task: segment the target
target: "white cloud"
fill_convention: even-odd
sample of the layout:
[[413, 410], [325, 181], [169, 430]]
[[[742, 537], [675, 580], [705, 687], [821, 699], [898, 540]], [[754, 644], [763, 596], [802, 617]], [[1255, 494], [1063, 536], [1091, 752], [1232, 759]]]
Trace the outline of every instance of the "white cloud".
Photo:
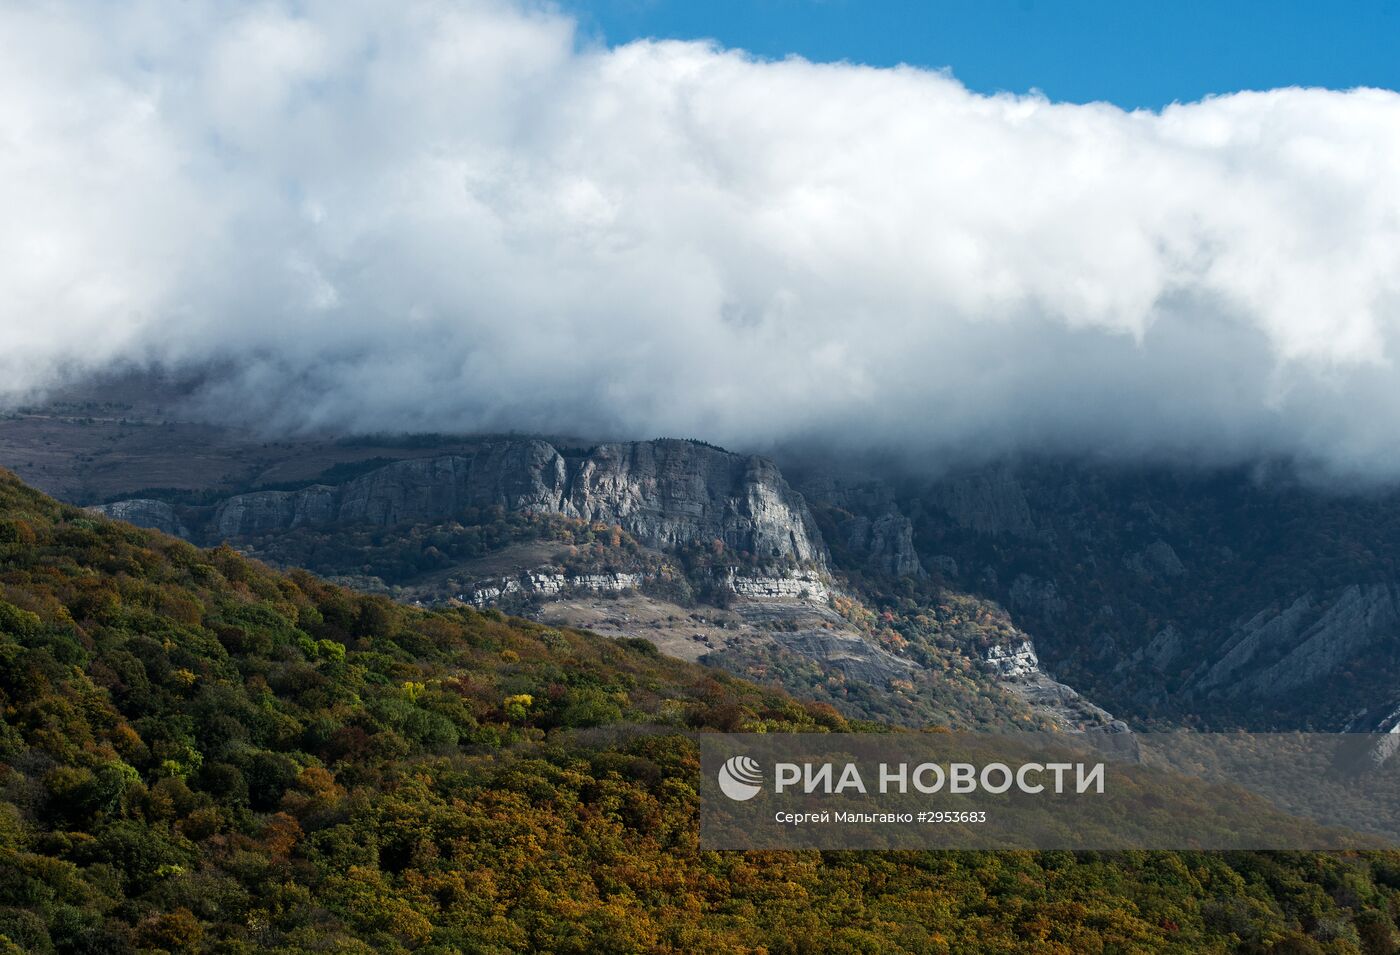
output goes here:
[[69, 370], [125, 361], [236, 367], [237, 409], [254, 421], [353, 428], [522, 429], [642, 435], [689, 434], [750, 447], [811, 436], [947, 455], [1029, 448], [1222, 460], [1289, 455], [1341, 474], [1400, 475], [1400, 95], [1386, 91], [1281, 90], [1227, 95], [1154, 113], [971, 93], [944, 72], [757, 60], [698, 43], [636, 43], [610, 51], [579, 46], [570, 21], [541, 7], [423, 1], [384, 6], [311, 0], [299, 3], [60, 3], [0, 8], [0, 370], [0, 387], [15, 395]]

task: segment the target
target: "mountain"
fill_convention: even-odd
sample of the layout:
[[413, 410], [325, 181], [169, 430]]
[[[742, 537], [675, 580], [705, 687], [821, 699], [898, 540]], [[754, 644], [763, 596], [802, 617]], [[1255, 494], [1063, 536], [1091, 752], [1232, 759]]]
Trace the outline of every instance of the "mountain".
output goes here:
[[1364, 714], [1400, 709], [1400, 499], [1394, 490], [1323, 488], [1300, 483], [1286, 469], [1189, 470], [1141, 466], [1131, 468], [1043, 460], [1013, 462], [927, 479], [907, 476], [891, 480], [896, 507], [911, 520], [916, 551], [946, 587], [974, 592], [1005, 606], [1057, 675], [1115, 712], [1142, 724], [1323, 730], [1374, 728]]
[[[823, 510], [824, 529], [773, 462], [692, 441], [663, 440], [562, 449], [541, 439], [491, 439], [463, 453], [396, 461], [370, 460], [339, 481], [321, 479], [298, 488], [254, 490], [225, 497], [180, 495], [115, 501], [90, 509], [207, 544], [227, 543], [281, 567], [305, 566], [348, 584], [418, 603], [505, 607], [547, 622], [648, 639], [669, 655], [703, 662], [831, 703], [849, 715], [907, 724], [1050, 726], [1122, 732], [1126, 726], [1041, 670], [1030, 638], [1013, 626], [999, 607], [978, 605], [967, 595], [926, 593], [907, 605], [871, 611], [878, 589], [851, 585], [847, 570], [862, 569], [876, 581], [928, 580], [912, 547], [912, 526], [887, 497], [857, 496], [846, 502], [871, 512], [832, 523], [830, 507]], [[824, 530], [842, 557], [834, 566]]]
[[[392, 462], [339, 485], [317, 484], [291, 491], [269, 490], [230, 496], [211, 508], [186, 508], [183, 517], [194, 530], [180, 535], [214, 541], [244, 538], [305, 526], [356, 525], [393, 526], [440, 522], [460, 517], [466, 510], [498, 507], [507, 511], [556, 515], [619, 526], [649, 546], [670, 547], [716, 542], [764, 561], [785, 560], [825, 567], [826, 554], [801, 495], [794, 494], [770, 460], [736, 455], [693, 441], [668, 440], [599, 445], [583, 451], [561, 451], [541, 439], [484, 442], [465, 454]], [[178, 533], [183, 526], [173, 507], [160, 501], [139, 500], [98, 507], [104, 513]]]
[[[224, 540], [280, 567], [306, 566], [348, 584], [408, 601], [495, 604], [559, 623], [648, 638], [669, 654], [707, 661], [841, 705], [849, 714], [912, 723], [971, 715], [974, 723], [1031, 718], [1072, 725], [1105, 710], [1134, 725], [1337, 730], [1378, 728], [1400, 709], [1400, 633], [1395, 592], [1400, 583], [1400, 496], [1392, 489], [1307, 484], [1285, 465], [1226, 469], [1033, 457], [935, 471], [807, 448], [773, 462], [685, 441], [601, 444], [562, 438], [398, 436], [279, 441], [152, 417], [135, 406], [81, 403], [30, 410], [0, 422], [0, 458], [71, 499], [206, 544]], [[1040, 677], [1009, 679], [995, 659], [1027, 643], [1053, 687], [1034, 687]], [[944, 671], [970, 674], [956, 700], [925, 706], [947, 684], [922, 677]], [[1077, 691], [1080, 716], [1045, 708]], [[911, 666], [919, 692], [908, 694], [899, 666]], [[177, 472], [171, 455], [188, 446], [188, 466]]]
[[[57, 503], [0, 471], [0, 952], [365, 952], [1030, 951], [1391, 951], [1400, 890], [1397, 854], [1043, 853], [712, 853], [697, 849], [694, 743], [668, 729], [778, 732], [858, 729], [830, 709], [658, 654], [646, 641], [620, 641], [462, 607], [427, 610], [349, 591], [303, 573], [279, 574], [224, 547], [209, 550]], [[571, 729], [647, 723], [661, 732], [590, 741]]]

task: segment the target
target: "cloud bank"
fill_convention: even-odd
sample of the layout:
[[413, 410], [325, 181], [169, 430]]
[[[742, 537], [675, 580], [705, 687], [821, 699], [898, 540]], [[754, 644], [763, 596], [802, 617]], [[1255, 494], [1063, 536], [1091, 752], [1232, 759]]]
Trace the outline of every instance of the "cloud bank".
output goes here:
[[607, 50], [581, 43], [570, 20], [546, 8], [488, 2], [302, 3], [8, 3], [0, 14], [0, 380], [9, 397], [104, 367], [222, 368], [228, 378], [207, 396], [213, 411], [274, 428], [521, 430], [640, 436], [692, 435], [747, 448], [810, 439], [942, 457], [1031, 449], [1220, 462], [1290, 457], [1335, 474], [1400, 476], [1400, 95], [1389, 91], [1279, 90], [1233, 94], [1151, 112], [972, 93], [946, 72], [765, 60], [699, 43], [641, 42]]

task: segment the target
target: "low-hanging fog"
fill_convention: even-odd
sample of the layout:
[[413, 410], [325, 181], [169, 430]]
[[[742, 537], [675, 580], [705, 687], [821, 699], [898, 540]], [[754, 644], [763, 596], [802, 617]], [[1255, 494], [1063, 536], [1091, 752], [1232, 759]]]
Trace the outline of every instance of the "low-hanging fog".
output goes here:
[[747, 448], [806, 440], [943, 457], [1035, 450], [1214, 463], [1287, 458], [1327, 475], [1400, 477], [1400, 101], [1390, 90], [1240, 92], [1153, 112], [970, 92], [949, 72], [757, 59], [700, 43], [640, 42], [609, 50], [583, 42], [569, 19], [540, 5], [456, 2], [92, 3], [5, 4], [0, 16], [0, 399], [12, 401], [107, 368], [221, 369], [204, 410], [269, 429], [518, 430], [640, 436], [687, 435]]

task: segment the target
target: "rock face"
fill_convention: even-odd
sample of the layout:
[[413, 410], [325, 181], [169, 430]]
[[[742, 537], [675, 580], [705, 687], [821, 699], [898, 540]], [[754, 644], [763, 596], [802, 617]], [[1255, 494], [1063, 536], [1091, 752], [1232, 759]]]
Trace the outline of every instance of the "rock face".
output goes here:
[[849, 523], [847, 545], [853, 550], [867, 555], [867, 565], [879, 573], [891, 576], [926, 576], [914, 548], [911, 522], [899, 513], [887, 513], [872, 518], [857, 516]]
[[[668, 548], [717, 540], [736, 552], [748, 552], [760, 561], [789, 560], [826, 568], [827, 552], [802, 496], [790, 488], [773, 463], [761, 457], [741, 456], [695, 442], [674, 440], [599, 445], [583, 453], [561, 451], [543, 440], [485, 442], [471, 453], [394, 462], [338, 486], [317, 485], [293, 491], [259, 491], [230, 497], [204, 515], [193, 536], [205, 542], [245, 538], [296, 527], [341, 524], [386, 526], [447, 521], [460, 517], [469, 508], [500, 507], [508, 511], [553, 514], [618, 525], [649, 546]], [[148, 526], [191, 537], [167, 506], [163, 512], [146, 506], [157, 502], [121, 502], [106, 512]]]
[[1039, 661], [1031, 641], [1025, 640], [1018, 644], [996, 645], [988, 648], [984, 653], [984, 662], [995, 671], [998, 676], [1004, 679], [1019, 679], [1031, 677], [1039, 672]]
[[560, 511], [570, 516], [617, 523], [651, 546], [668, 547], [718, 539], [730, 548], [746, 551], [761, 560], [787, 558], [825, 566], [826, 550], [802, 496], [790, 488], [773, 463], [762, 457], [737, 455], [691, 441], [661, 441], [601, 445], [573, 463]]
[[1074, 689], [1054, 679], [1042, 669], [1032, 640], [1025, 639], [1018, 642], [988, 647], [983, 653], [983, 661], [1008, 691], [1022, 700], [1034, 711], [1066, 732], [1102, 734], [1113, 742], [1107, 747], [1120, 756], [1136, 757], [1137, 743], [1127, 724], [1085, 699]]
[[1192, 676], [1191, 688], [1196, 694], [1232, 697], [1276, 698], [1324, 678], [1380, 640], [1392, 636], [1400, 624], [1400, 595], [1392, 584], [1350, 585], [1326, 603], [1309, 592], [1279, 612], [1262, 611], [1236, 628], [1221, 658]]
[[140, 526], [155, 529], [172, 536], [189, 537], [189, 532], [179, 518], [171, 505], [162, 501], [147, 499], [134, 499], [90, 507], [88, 511]]
[[250, 536], [307, 525], [323, 525], [334, 522], [338, 517], [337, 490], [329, 486], [315, 486], [294, 492], [272, 491], [241, 495], [229, 499], [216, 508], [213, 520], [213, 528], [219, 540]]
[[436, 522], [456, 517], [469, 507], [500, 507], [506, 510], [545, 513], [567, 512], [564, 504], [570, 474], [565, 460], [554, 447], [537, 439], [484, 444], [471, 454], [402, 461], [375, 470], [342, 486], [337, 522], [382, 525]]
[[927, 576], [914, 546], [912, 522], [899, 509], [893, 493], [884, 482], [876, 480], [848, 481], [829, 475], [819, 475], [803, 480], [800, 485], [805, 496], [827, 508], [830, 520], [829, 533], [834, 546], [839, 545], [859, 568], [879, 575], [897, 577], [909, 576], [921, 578]]
[[[656, 575], [621, 572], [571, 574], [529, 570], [478, 582], [453, 598], [480, 607], [490, 606], [509, 596], [520, 595], [548, 598], [572, 591], [602, 593], [635, 590], [656, 579]], [[784, 576], [741, 574], [730, 568], [720, 582], [737, 597], [761, 601], [801, 602], [823, 607], [830, 601], [831, 593], [823, 576], [813, 571], [798, 571]]]
[[234, 539], [302, 526], [371, 524], [383, 526], [444, 521], [459, 517], [467, 508], [499, 506], [509, 511], [561, 512], [567, 476], [564, 460], [553, 447], [542, 441], [526, 440], [484, 444], [468, 454], [399, 461], [379, 468], [339, 486], [316, 485], [295, 491], [258, 491], [229, 498], [215, 507], [211, 530], [220, 539]]
[[480, 582], [464, 593], [457, 595], [457, 599], [480, 608], [490, 606], [513, 594], [548, 598], [574, 591], [601, 593], [621, 593], [641, 587], [648, 580], [643, 575], [634, 573], [607, 573], [570, 575], [532, 571], [526, 571], [489, 581]]
[[829, 600], [830, 594], [826, 584], [818, 574], [810, 572], [800, 572], [781, 577], [769, 576], [740, 575], [731, 570], [726, 576], [725, 583], [737, 596], [759, 599], [775, 599], [806, 600], [822, 604]]

